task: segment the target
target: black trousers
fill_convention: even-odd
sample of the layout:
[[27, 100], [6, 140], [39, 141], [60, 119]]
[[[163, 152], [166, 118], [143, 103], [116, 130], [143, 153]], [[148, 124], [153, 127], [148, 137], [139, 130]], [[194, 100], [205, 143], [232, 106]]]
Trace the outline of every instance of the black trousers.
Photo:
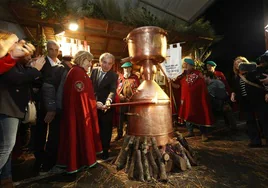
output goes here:
[[53, 120], [49, 125], [49, 129], [48, 140], [46, 143], [46, 139], [48, 124], [44, 122], [44, 117], [45, 119], [46, 112], [42, 111], [40, 111], [37, 118], [35, 137], [34, 148], [34, 153], [36, 160], [36, 165], [40, 167], [43, 163], [43, 167], [48, 170], [50, 169], [56, 164], [57, 160], [57, 156], [59, 140], [59, 131], [61, 118], [61, 114], [59, 113], [56, 114], [54, 119]]
[[113, 118], [114, 112], [113, 113], [114, 109], [112, 108], [111, 108], [105, 112], [101, 110], [98, 110], [98, 118], [100, 131], [100, 135], [103, 149], [103, 151], [108, 151], [110, 147], [110, 143], [112, 134]]
[[267, 141], [268, 139], [268, 105], [267, 103], [263, 101], [263, 103], [255, 103], [249, 100], [244, 99], [242, 104], [241, 107], [242, 112], [246, 114], [245, 115], [247, 123], [248, 135], [252, 144], [261, 144], [261, 131]]

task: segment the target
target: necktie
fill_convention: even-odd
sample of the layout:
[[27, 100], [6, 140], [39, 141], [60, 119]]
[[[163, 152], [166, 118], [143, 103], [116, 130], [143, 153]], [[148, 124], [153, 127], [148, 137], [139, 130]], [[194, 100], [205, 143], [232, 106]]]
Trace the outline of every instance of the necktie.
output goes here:
[[100, 74], [98, 80], [98, 84], [99, 86], [105, 74], [105, 72], [101, 71], [100, 70]]

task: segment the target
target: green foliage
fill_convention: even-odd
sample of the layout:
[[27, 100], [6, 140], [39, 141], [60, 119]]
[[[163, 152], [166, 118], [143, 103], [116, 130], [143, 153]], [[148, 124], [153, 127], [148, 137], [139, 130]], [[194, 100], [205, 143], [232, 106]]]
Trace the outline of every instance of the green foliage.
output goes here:
[[77, 16], [83, 17], [84, 16], [94, 18], [105, 19], [106, 17], [103, 12], [101, 8], [95, 3], [91, 2], [87, 2], [87, 3], [83, 5], [84, 6], [78, 8], [76, 12]]
[[[150, 11], [143, 7], [139, 7], [137, 3], [135, 4], [133, 0], [126, 0], [124, 6], [120, 7], [120, 1], [114, 0], [95, 0], [94, 2], [89, 0], [83, 6], [76, 9], [67, 10], [66, 5], [66, 0], [32, 0], [32, 4], [41, 11], [41, 18], [44, 19], [52, 18], [61, 19], [71, 13], [75, 15], [72, 15], [78, 17], [83, 17], [83, 16], [100, 19], [107, 19], [111, 20], [120, 21], [127, 25], [136, 27], [149, 26], [157, 26], [169, 31], [175, 31], [181, 34], [190, 35], [196, 37], [200, 37], [208, 39], [212, 42], [216, 42], [222, 38], [216, 36], [215, 32], [211, 25], [209, 21], [206, 21], [202, 18], [198, 20], [191, 24], [189, 24], [181, 20], [176, 19], [162, 19], [160, 16], [158, 17], [150, 12]], [[210, 45], [210, 44], [205, 43], [201, 40], [197, 40], [191, 47], [191, 54], [194, 54], [198, 67], [202, 67], [202, 63], [211, 53], [207, 53], [201, 52], [200, 47], [208, 52], [207, 49]]]
[[57, 19], [59, 20], [63, 18], [68, 15], [68, 13], [66, 5], [66, 0], [32, 0], [32, 6], [40, 10], [41, 11], [40, 14], [41, 19], [48, 19], [52, 18], [53, 19]]
[[128, 14], [123, 18], [123, 22], [127, 25], [136, 26], [136, 27], [147, 26], [159, 26], [160, 21], [159, 20], [158, 18], [145, 8], [143, 7], [140, 9], [130, 9]]
[[96, 3], [105, 16], [106, 19], [117, 21], [122, 21], [121, 9], [119, 4], [117, 0], [95, 0], [96, 2]]
[[193, 53], [191, 55], [194, 60], [196, 65], [195, 68], [198, 70], [203, 71], [204, 69], [204, 63], [211, 54], [213, 52], [210, 49], [210, 47], [212, 43], [209, 43], [211, 44], [205, 46], [204, 44], [202, 47], [193, 47]]

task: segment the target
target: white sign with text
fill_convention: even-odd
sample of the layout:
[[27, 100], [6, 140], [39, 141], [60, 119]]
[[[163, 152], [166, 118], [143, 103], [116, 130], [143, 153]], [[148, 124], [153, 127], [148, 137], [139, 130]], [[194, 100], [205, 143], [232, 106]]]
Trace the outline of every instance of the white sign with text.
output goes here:
[[174, 80], [180, 75], [182, 74], [182, 62], [181, 58], [182, 50], [179, 42], [175, 44], [171, 44], [167, 50], [167, 54], [166, 61], [164, 61], [161, 65], [166, 74], [169, 79]]

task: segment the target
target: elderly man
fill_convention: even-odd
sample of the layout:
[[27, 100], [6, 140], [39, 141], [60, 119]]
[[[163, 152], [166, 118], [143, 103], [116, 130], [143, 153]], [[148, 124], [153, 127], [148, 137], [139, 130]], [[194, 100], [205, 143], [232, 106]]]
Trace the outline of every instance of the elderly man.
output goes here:
[[113, 109], [108, 107], [114, 100], [116, 93], [116, 88], [118, 76], [112, 69], [115, 62], [115, 58], [112, 54], [108, 53], [103, 53], [99, 59], [100, 67], [93, 69], [90, 77], [92, 81], [97, 102], [98, 113], [98, 117], [100, 129], [100, 134], [102, 145], [103, 150], [102, 159], [106, 161], [109, 157], [110, 142], [111, 140], [113, 120]]
[[[118, 80], [117, 93], [118, 97], [119, 95], [120, 101], [121, 103], [126, 102], [128, 102], [132, 96], [136, 91], [140, 83], [138, 76], [132, 73], [132, 63], [128, 62], [126, 62], [121, 66], [123, 69], [123, 75], [120, 76]], [[118, 140], [122, 138], [123, 134], [124, 121], [125, 123], [127, 119], [125, 113], [128, 112], [128, 106], [123, 106], [121, 107], [120, 108], [120, 115], [119, 124], [117, 128], [117, 136], [114, 140]]]
[[48, 54], [45, 59], [47, 61], [41, 70], [42, 76], [42, 80], [40, 80], [41, 87], [37, 94], [38, 98], [37, 105], [37, 122], [35, 140], [35, 154], [36, 160], [34, 168], [37, 175], [42, 165], [42, 170], [47, 171], [51, 169], [56, 163], [57, 158], [57, 154], [59, 133], [59, 128], [61, 116], [61, 104], [63, 88], [65, 79], [67, 72], [62, 64], [60, 66], [60, 61], [57, 57], [59, 53], [59, 45], [54, 41], [47, 41], [47, 48]]

